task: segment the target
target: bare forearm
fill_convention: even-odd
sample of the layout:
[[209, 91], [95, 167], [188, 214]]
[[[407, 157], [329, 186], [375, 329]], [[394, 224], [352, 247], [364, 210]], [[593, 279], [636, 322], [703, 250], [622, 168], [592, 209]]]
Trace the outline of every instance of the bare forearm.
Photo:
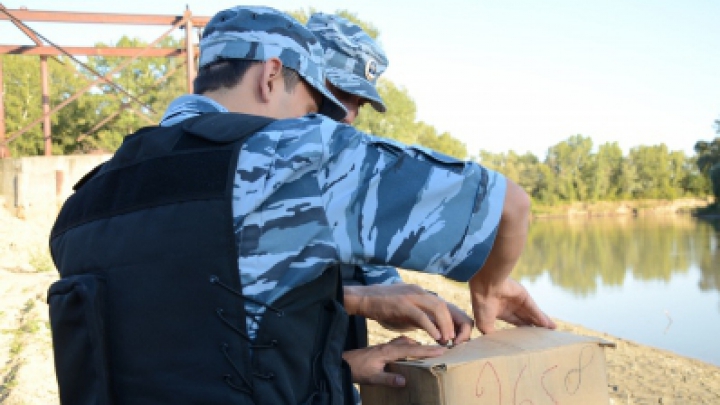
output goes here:
[[363, 315], [360, 310], [363, 300], [362, 291], [362, 287], [358, 286], [343, 286], [344, 298], [344, 305], [346, 312], [350, 315]]
[[493, 247], [484, 265], [469, 281], [470, 288], [475, 292], [484, 293], [486, 289], [499, 285], [509, 277], [524, 248], [528, 232], [530, 203], [529, 198], [522, 188], [509, 180], [503, 212]]

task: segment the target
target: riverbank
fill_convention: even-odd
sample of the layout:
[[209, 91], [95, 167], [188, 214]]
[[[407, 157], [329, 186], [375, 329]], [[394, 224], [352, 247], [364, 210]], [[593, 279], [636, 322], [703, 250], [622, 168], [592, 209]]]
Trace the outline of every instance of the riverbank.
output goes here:
[[[21, 221], [0, 208], [0, 405], [49, 405], [58, 404], [51, 341], [45, 299], [47, 288], [57, 277], [45, 247], [50, 223], [33, 222], [32, 218]], [[614, 342], [618, 347], [606, 351], [609, 382], [614, 389], [611, 394], [614, 404], [720, 404], [720, 368], [709, 364], [584, 328], [580, 326], [558, 321], [560, 329], [584, 335], [596, 336]], [[435, 291], [470, 313], [467, 292], [457, 285], [438, 277], [409, 272], [402, 272], [405, 280]], [[371, 323], [371, 343], [382, 343], [396, 335]], [[416, 332], [411, 334], [414, 338], [430, 344], [428, 337]]]
[[635, 200], [588, 202], [580, 202], [550, 206], [534, 203], [532, 209], [533, 218], [588, 217], [638, 216], [688, 214], [708, 206], [713, 203], [713, 198], [688, 198], [673, 200]]

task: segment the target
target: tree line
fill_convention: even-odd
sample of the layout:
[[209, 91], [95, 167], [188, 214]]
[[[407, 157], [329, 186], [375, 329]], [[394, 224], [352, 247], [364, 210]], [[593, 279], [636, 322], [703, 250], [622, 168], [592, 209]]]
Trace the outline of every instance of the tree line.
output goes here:
[[671, 151], [665, 144], [633, 147], [626, 155], [616, 142], [603, 143], [595, 149], [591, 138], [580, 135], [575, 135], [549, 148], [546, 157], [542, 160], [531, 153], [519, 154], [512, 151], [505, 153], [480, 152], [478, 159], [481, 164], [502, 173], [523, 187], [535, 201], [548, 205], [567, 203], [644, 199], [665, 199], [669, 200], [686, 197], [704, 197], [711, 194], [711, 173], [717, 173], [720, 161], [720, 137], [711, 142], [700, 141], [696, 145], [696, 155], [687, 156], [681, 151]]

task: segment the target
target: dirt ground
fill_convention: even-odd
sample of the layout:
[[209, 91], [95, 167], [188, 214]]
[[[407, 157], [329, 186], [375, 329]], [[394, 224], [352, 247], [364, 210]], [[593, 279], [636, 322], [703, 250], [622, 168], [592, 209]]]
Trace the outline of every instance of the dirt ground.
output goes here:
[[[57, 277], [46, 247], [50, 223], [16, 218], [0, 208], [0, 405], [50, 405], [58, 403], [46, 301], [47, 288]], [[562, 330], [584, 335], [596, 336], [616, 343], [617, 348], [606, 350], [612, 404], [720, 404], [720, 368], [698, 361], [556, 320]], [[470, 312], [466, 291], [457, 285], [446, 282], [441, 278], [403, 271], [404, 281], [419, 284], [438, 293], [449, 301]], [[391, 339], [397, 335], [371, 323], [371, 343], [381, 343]], [[419, 333], [411, 333], [410, 336], [425, 343], [431, 343], [427, 337]]]

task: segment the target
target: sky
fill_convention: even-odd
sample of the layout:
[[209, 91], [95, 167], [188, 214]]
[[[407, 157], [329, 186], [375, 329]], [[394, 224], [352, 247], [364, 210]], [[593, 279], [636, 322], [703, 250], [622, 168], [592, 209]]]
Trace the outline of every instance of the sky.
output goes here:
[[[496, 153], [513, 151], [544, 157], [548, 148], [576, 134], [591, 138], [595, 145], [616, 141], [625, 152], [634, 146], [663, 144], [692, 156], [695, 142], [717, 137], [714, 121], [720, 118], [720, 1], [714, 0], [542, 0], [392, 0], [341, 1], [337, 0], [267, 0], [261, 3], [284, 11], [310, 8], [329, 13], [345, 8], [380, 29], [379, 41], [391, 61], [385, 77], [406, 89], [417, 105], [418, 118], [465, 142], [471, 155], [477, 155], [481, 149]], [[211, 16], [219, 10], [239, 4], [235, 1], [219, 0], [150, 1], [126, 0], [117, 2], [66, 0], [2, 0], [4, 7], [44, 10], [182, 15], [187, 5], [194, 15]], [[97, 41], [114, 42], [124, 34], [153, 40], [168, 27], [152, 27], [32, 23], [28, 24], [58, 45], [91, 45]], [[10, 23], [0, 21], [0, 44], [30, 44], [29, 40]]]

